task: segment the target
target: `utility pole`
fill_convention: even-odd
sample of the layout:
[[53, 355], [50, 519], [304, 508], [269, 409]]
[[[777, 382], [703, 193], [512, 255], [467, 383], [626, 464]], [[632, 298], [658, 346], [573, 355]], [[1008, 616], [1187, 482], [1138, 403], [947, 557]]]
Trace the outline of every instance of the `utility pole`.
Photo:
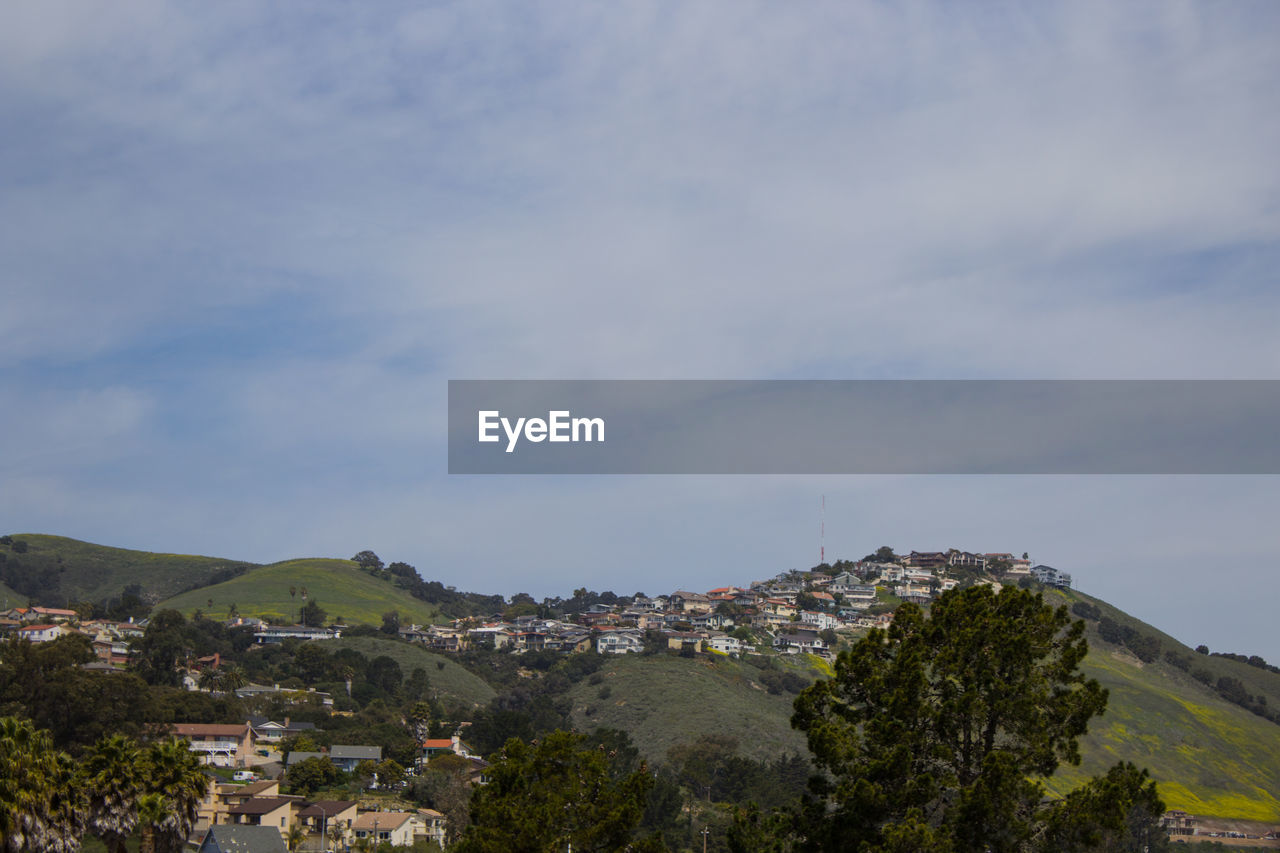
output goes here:
[[708, 827], [704, 827], [701, 831], [703, 838], [703, 853], [707, 853], [707, 839], [710, 831]]

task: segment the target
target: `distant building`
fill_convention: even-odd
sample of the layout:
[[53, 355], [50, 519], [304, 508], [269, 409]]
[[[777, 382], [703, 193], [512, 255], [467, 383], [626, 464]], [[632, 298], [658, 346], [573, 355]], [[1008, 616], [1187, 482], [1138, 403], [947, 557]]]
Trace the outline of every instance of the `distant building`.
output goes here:
[[330, 760], [341, 770], [345, 772], [353, 772], [361, 762], [366, 761], [380, 762], [382, 759], [381, 746], [372, 746], [334, 745], [331, 749], [329, 755]]
[[1072, 584], [1072, 576], [1048, 565], [1037, 565], [1030, 569], [1031, 576], [1037, 581], [1048, 586], [1063, 588], [1070, 588]]

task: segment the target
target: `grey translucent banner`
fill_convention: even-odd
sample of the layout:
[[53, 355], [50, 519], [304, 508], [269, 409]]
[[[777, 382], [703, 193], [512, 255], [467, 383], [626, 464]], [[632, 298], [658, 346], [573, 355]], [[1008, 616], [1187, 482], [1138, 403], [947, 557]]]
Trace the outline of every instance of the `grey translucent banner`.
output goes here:
[[449, 382], [449, 472], [455, 474], [1280, 474], [1280, 380], [1079, 381], [1048, 380], [888, 381], [453, 380]]

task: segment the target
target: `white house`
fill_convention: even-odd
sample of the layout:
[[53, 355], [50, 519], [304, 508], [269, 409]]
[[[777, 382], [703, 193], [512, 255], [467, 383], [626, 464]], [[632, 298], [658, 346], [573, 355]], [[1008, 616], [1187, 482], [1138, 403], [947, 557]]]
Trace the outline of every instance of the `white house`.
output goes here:
[[607, 631], [601, 633], [597, 639], [596, 647], [598, 653], [605, 654], [637, 653], [643, 651], [643, 641], [639, 633], [626, 631]]
[[736, 656], [742, 652], [742, 642], [735, 637], [723, 634], [718, 634], [710, 637], [706, 643], [708, 649], [712, 651]]

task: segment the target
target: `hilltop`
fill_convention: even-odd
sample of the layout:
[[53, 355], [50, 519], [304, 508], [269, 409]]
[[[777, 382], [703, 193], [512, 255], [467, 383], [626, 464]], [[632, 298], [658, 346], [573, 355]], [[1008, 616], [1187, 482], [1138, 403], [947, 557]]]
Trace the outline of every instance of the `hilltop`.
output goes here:
[[384, 614], [395, 609], [405, 623], [428, 624], [442, 620], [437, 607], [413, 597], [388, 581], [371, 575], [349, 560], [315, 558], [291, 560], [252, 569], [228, 581], [186, 592], [160, 602], [158, 607], [180, 610], [189, 616], [200, 609], [212, 618], [227, 618], [234, 604], [239, 616], [255, 616], [273, 623], [297, 622], [303, 591], [326, 611], [326, 620], [353, 623], [380, 624]]
[[110, 547], [59, 536], [39, 534], [11, 534], [0, 538], [0, 579], [19, 597], [43, 605], [64, 607], [82, 602], [105, 603], [132, 585], [140, 587], [143, 596], [152, 602], [175, 595], [185, 590], [224, 581], [256, 566], [249, 562], [202, 556], [148, 552]]
[[[1196, 814], [1280, 822], [1280, 674], [1264, 664], [1193, 650], [1158, 629], [1076, 589], [1047, 587], [1026, 576], [1014, 581], [1041, 590], [1049, 603], [1065, 605], [1086, 622], [1090, 651], [1082, 668], [1111, 692], [1106, 714], [1095, 720], [1082, 744], [1083, 764], [1060, 769], [1051, 786], [1060, 793], [1122, 759], [1150, 769], [1167, 804]], [[135, 583], [162, 606], [221, 619], [235, 613], [276, 622], [294, 622], [305, 595], [325, 609], [327, 620], [379, 625], [385, 612], [397, 610], [404, 624], [438, 625], [447, 621], [439, 606], [409, 594], [403, 563], [382, 571], [350, 560], [311, 558], [261, 565], [212, 558], [128, 551], [59, 537], [26, 534], [0, 541], [3, 579], [18, 597], [32, 584], [84, 593], [71, 600], [111, 594]], [[672, 747], [710, 734], [734, 737], [743, 756], [769, 761], [784, 753], [808, 754], [802, 737], [789, 726], [794, 693], [825, 672], [822, 658], [804, 654], [733, 657], [701, 652], [688, 656], [664, 653], [601, 655], [600, 665], [565, 687], [566, 718], [583, 731], [601, 727], [623, 729], [651, 762], [663, 763]], [[363, 636], [321, 642], [327, 647], [393, 658], [405, 673], [424, 669], [441, 695], [473, 709], [499, 697], [503, 686], [461, 657], [386, 637]], [[816, 573], [791, 572], [779, 577], [774, 593], [763, 595], [757, 609], [733, 603], [734, 612], [756, 612], [755, 635], [768, 649], [769, 636], [793, 631], [784, 612], [801, 610], [768, 595], [781, 595], [813, 607]], [[621, 608], [586, 592], [559, 602], [569, 635], [591, 636], [586, 617]], [[867, 594], [880, 612], [902, 600], [896, 593], [928, 595], [905, 576], [897, 587], [845, 584], [849, 598]], [[511, 619], [535, 619], [536, 602], [513, 600], [507, 608]], [[715, 603], [708, 593], [672, 593], [671, 601]], [[717, 591], [725, 605], [754, 591], [730, 587]], [[866, 632], [846, 625], [838, 631], [843, 646]], [[982, 571], [970, 569], [963, 582], [981, 580]], [[413, 574], [417, 595], [429, 585]]]

